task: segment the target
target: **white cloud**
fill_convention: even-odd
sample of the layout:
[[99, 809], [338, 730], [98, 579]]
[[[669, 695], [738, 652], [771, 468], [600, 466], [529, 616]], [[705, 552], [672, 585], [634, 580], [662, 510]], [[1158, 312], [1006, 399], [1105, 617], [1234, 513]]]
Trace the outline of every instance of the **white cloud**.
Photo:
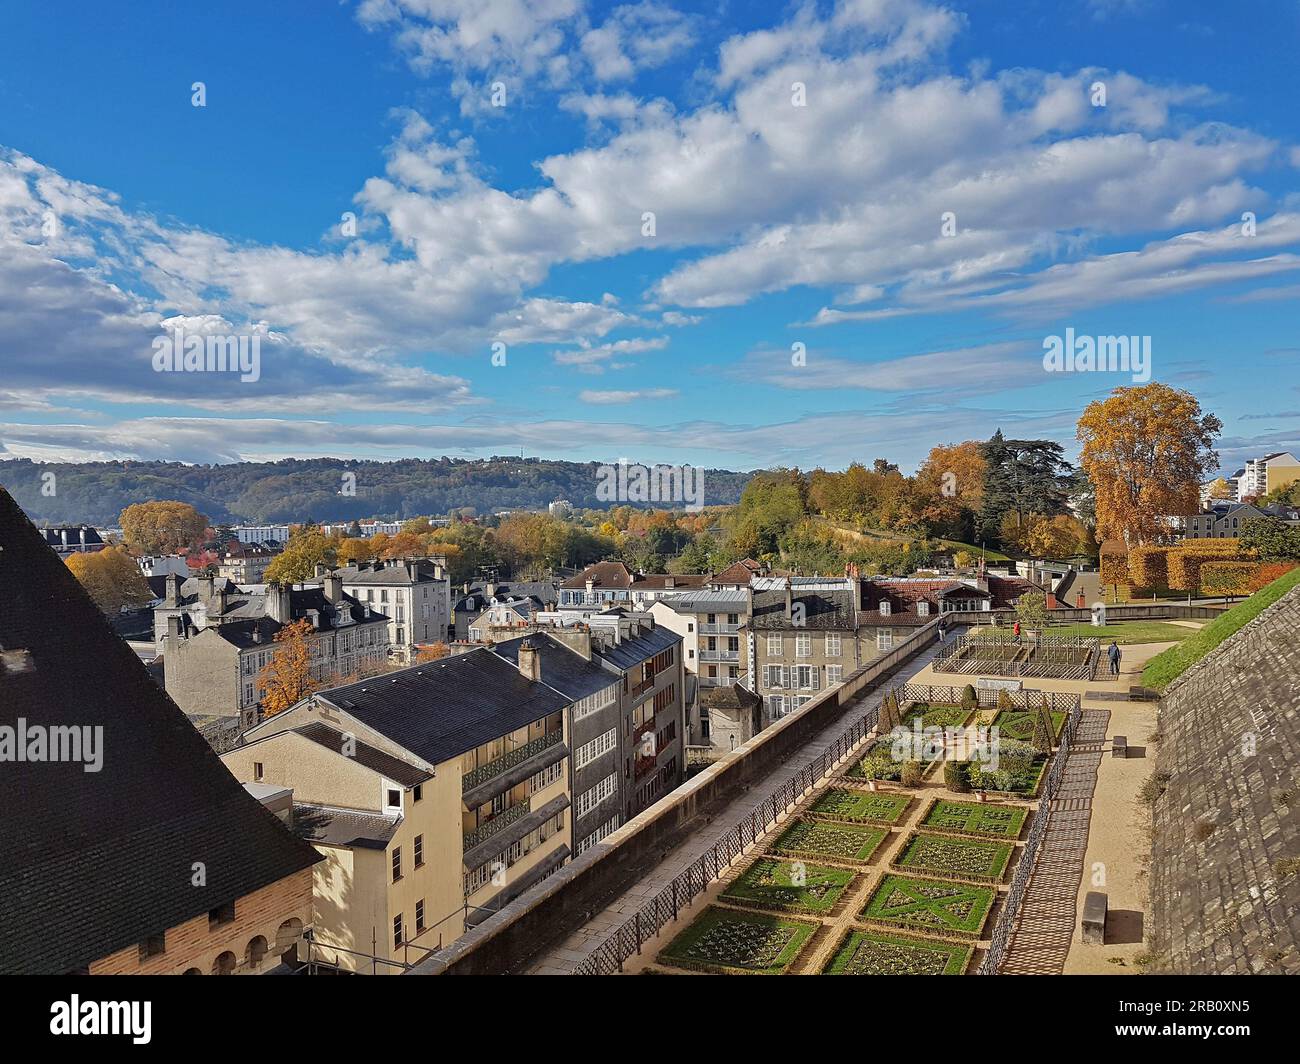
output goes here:
[[636, 390], [582, 390], [578, 396], [581, 402], [598, 405], [609, 405], [624, 404], [641, 401], [671, 399], [681, 394], [676, 389], [664, 388], [651, 388]]

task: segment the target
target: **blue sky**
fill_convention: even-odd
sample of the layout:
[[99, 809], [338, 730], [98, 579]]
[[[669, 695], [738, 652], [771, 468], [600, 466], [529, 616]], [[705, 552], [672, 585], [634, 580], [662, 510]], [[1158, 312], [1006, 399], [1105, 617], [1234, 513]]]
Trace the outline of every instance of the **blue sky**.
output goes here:
[[[1200, 1], [866, 0], [780, 5], [559, 0], [369, 0], [278, 4], [9, 4], [0, 54], [0, 454], [47, 461], [137, 457], [206, 462], [322, 454], [380, 458], [508, 453], [728, 466], [827, 465], [885, 457], [912, 469], [933, 445], [1004, 432], [1071, 440], [1080, 409], [1132, 375], [1044, 372], [1043, 338], [1064, 333], [1152, 337], [1151, 377], [1190, 390], [1224, 420], [1224, 466], [1263, 451], [1300, 450], [1300, 73], [1300, 2], [1268, 0], [1232, 6]], [[259, 337], [258, 380], [227, 373], [156, 373], [153, 340], [179, 325], [193, 335]]]

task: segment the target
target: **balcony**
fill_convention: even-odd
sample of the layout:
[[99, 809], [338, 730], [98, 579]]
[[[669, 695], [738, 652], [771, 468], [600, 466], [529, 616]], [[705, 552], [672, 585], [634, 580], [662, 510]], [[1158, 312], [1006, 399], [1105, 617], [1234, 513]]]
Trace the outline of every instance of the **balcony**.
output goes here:
[[562, 742], [562, 731], [557, 730], [522, 745], [487, 763], [476, 768], [462, 777], [462, 795], [494, 778], [525, 762], [535, 756]]
[[702, 649], [698, 652], [700, 661], [725, 662], [738, 662], [740, 658], [740, 654], [739, 650], [726, 650], [718, 649], [712, 650]]
[[706, 635], [734, 635], [738, 633], [742, 626], [738, 623], [734, 624], [720, 623], [703, 623], [699, 625], [699, 633]]
[[463, 835], [463, 852], [467, 853], [475, 847], [480, 845], [511, 824], [525, 816], [531, 811], [531, 800], [525, 799], [494, 816], [474, 830]]

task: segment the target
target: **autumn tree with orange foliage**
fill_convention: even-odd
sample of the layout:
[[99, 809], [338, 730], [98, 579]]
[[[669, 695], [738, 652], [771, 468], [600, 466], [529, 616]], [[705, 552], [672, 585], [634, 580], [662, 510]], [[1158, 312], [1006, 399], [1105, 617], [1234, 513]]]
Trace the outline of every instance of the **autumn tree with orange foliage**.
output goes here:
[[123, 607], [139, 607], [149, 602], [153, 596], [136, 562], [122, 549], [108, 548], [97, 552], [76, 553], [69, 556], [65, 563], [102, 612], [109, 616], [117, 615]]
[[1219, 463], [1213, 444], [1223, 425], [1218, 416], [1204, 412], [1192, 394], [1154, 381], [1141, 387], [1117, 387], [1107, 399], [1089, 403], [1077, 425], [1077, 437], [1082, 444], [1080, 463], [1095, 489], [1098, 538], [1119, 538], [1130, 548], [1157, 542], [1169, 533], [1165, 518], [1199, 511], [1199, 486]]
[[413, 659], [413, 664], [421, 664], [434, 661], [447, 656], [450, 652], [448, 645], [442, 641], [434, 644], [422, 646], [418, 649]]
[[209, 521], [190, 504], [174, 500], [164, 500], [132, 504], [122, 511], [119, 518], [125, 544], [131, 552], [137, 555], [182, 553], [203, 541]]
[[314, 693], [319, 686], [310, 674], [311, 650], [308, 638], [313, 629], [309, 621], [304, 619], [282, 627], [275, 637], [277, 646], [269, 662], [259, 673], [258, 681], [263, 711], [266, 716], [272, 716], [289, 708]]

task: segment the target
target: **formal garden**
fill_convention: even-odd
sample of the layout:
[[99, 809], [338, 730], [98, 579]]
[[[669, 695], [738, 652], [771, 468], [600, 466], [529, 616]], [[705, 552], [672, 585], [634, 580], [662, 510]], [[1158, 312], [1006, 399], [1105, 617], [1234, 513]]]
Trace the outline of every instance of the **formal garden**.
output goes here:
[[[1035, 691], [905, 685], [884, 697], [877, 722], [877, 737], [804, 800], [748, 861], [727, 872], [714, 899], [655, 956], [659, 969], [761, 974], [965, 974], [988, 950], [1000, 957], [1008, 929], [1001, 925], [1007, 886], [1023, 840], [1034, 841], [1031, 804], [1069, 718], [1078, 711], [1078, 696]], [[897, 757], [892, 743], [919, 730], [939, 743], [931, 758]], [[986, 728], [982, 741], [996, 749], [996, 761], [962, 755], [953, 737]]]
[[935, 672], [1016, 677], [1032, 677], [1083, 680], [1093, 679], [1102, 660], [1100, 639], [1075, 636], [1058, 637], [1034, 632], [1016, 636], [1000, 631], [955, 636], [937, 655], [933, 664]]

